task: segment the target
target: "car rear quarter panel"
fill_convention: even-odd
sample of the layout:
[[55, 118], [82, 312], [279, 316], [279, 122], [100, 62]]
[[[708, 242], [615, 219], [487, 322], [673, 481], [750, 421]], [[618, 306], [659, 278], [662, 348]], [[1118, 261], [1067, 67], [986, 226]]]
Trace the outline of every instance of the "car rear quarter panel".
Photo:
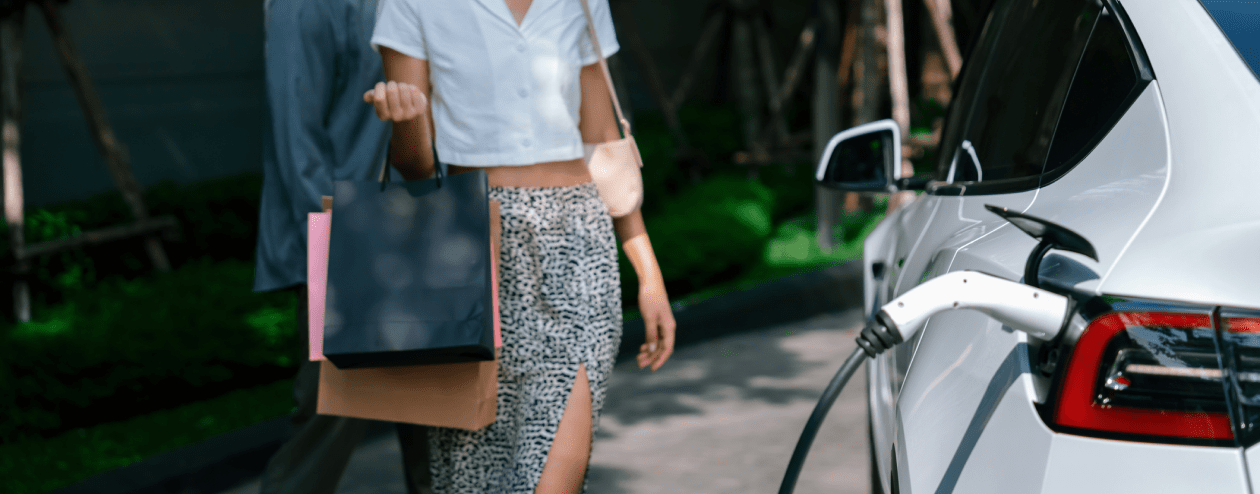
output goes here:
[[1042, 188], [1034, 204], [1026, 211], [1030, 214], [1046, 219], [1078, 233], [1092, 243], [1098, 255], [1098, 262], [1078, 254], [1056, 252], [1056, 256], [1073, 260], [1077, 269], [1069, 271], [1052, 269], [1056, 266], [1050, 263], [1043, 264], [1043, 273], [1050, 282], [1096, 293], [1103, 274], [1117, 261], [1143, 222], [1155, 207], [1168, 181], [1169, 162], [1168, 139], [1159, 81], [1150, 83], [1103, 140], [1082, 162], [1056, 182]]
[[1168, 185], [1161, 201], [1115, 265], [1105, 274], [1098, 290], [1121, 295], [1167, 299], [1206, 304], [1260, 308], [1260, 205], [1257, 200], [1260, 177], [1260, 84], [1201, 5], [1195, 0], [1145, 0], [1124, 5], [1143, 42], [1160, 85], [1169, 128], [1171, 161]]

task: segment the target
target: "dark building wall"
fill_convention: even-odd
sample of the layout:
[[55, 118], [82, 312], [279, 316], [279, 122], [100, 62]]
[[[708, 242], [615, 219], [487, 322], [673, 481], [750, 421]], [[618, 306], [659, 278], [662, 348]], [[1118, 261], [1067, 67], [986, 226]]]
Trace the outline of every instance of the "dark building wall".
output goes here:
[[[188, 182], [259, 170], [261, 157], [262, 79], [262, 3], [257, 0], [73, 0], [62, 9], [74, 43], [95, 84], [115, 132], [128, 149], [134, 173], [143, 185], [166, 180]], [[32, 7], [26, 11], [24, 46], [24, 107], [22, 151], [27, 206], [89, 197], [115, 188], [78, 103], [66, 78], [41, 14]]]

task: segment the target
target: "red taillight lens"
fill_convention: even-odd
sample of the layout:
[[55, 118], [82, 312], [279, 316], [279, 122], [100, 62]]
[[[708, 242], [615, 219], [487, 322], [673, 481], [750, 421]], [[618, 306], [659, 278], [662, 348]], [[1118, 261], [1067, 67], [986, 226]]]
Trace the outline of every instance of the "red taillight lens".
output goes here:
[[1156, 312], [1112, 312], [1094, 319], [1078, 339], [1067, 367], [1055, 412], [1055, 422], [1062, 426], [1110, 433], [1219, 440], [1228, 440], [1233, 438], [1215, 337], [1211, 316], [1206, 315]]

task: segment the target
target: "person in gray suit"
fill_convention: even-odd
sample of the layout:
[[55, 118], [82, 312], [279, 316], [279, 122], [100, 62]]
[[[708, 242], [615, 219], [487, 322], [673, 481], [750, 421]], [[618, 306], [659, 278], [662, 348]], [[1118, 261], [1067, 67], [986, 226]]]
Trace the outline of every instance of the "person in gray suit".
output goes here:
[[[321, 211], [321, 196], [332, 194], [334, 180], [374, 178], [386, 158], [391, 126], [379, 120], [371, 106], [362, 104], [363, 93], [383, 77], [381, 60], [368, 43], [375, 23], [377, 0], [264, 0], [266, 111], [264, 130], [264, 178], [261, 200], [254, 291], [293, 290], [298, 295], [297, 325], [304, 350], [307, 342], [306, 251], [307, 213]], [[368, 420], [316, 414], [319, 363], [303, 361], [293, 386], [297, 410], [292, 418], [296, 434], [272, 456], [261, 478], [261, 493], [334, 493], [352, 452], [365, 435]], [[397, 424], [408, 493], [431, 493], [426, 429], [419, 425]]]

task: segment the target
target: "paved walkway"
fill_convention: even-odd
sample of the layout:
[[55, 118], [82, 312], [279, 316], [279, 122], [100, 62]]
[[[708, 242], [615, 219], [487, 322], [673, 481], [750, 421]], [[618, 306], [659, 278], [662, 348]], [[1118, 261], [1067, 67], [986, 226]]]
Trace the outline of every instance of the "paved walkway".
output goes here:
[[[776, 493], [795, 443], [822, 390], [852, 349], [862, 319], [858, 311], [846, 311], [799, 322], [711, 340], [678, 350], [666, 366], [655, 374], [637, 369], [631, 361], [619, 364], [611, 379], [609, 396], [596, 437], [589, 476], [591, 494], [654, 493]], [[822, 428], [797, 486], [796, 493], [868, 494], [869, 488], [864, 371], [859, 371], [836, 403]], [[339, 487], [338, 494], [405, 494], [396, 439], [390, 434], [365, 441], [354, 454]], [[220, 494], [257, 494], [258, 482], [254, 480]]]

